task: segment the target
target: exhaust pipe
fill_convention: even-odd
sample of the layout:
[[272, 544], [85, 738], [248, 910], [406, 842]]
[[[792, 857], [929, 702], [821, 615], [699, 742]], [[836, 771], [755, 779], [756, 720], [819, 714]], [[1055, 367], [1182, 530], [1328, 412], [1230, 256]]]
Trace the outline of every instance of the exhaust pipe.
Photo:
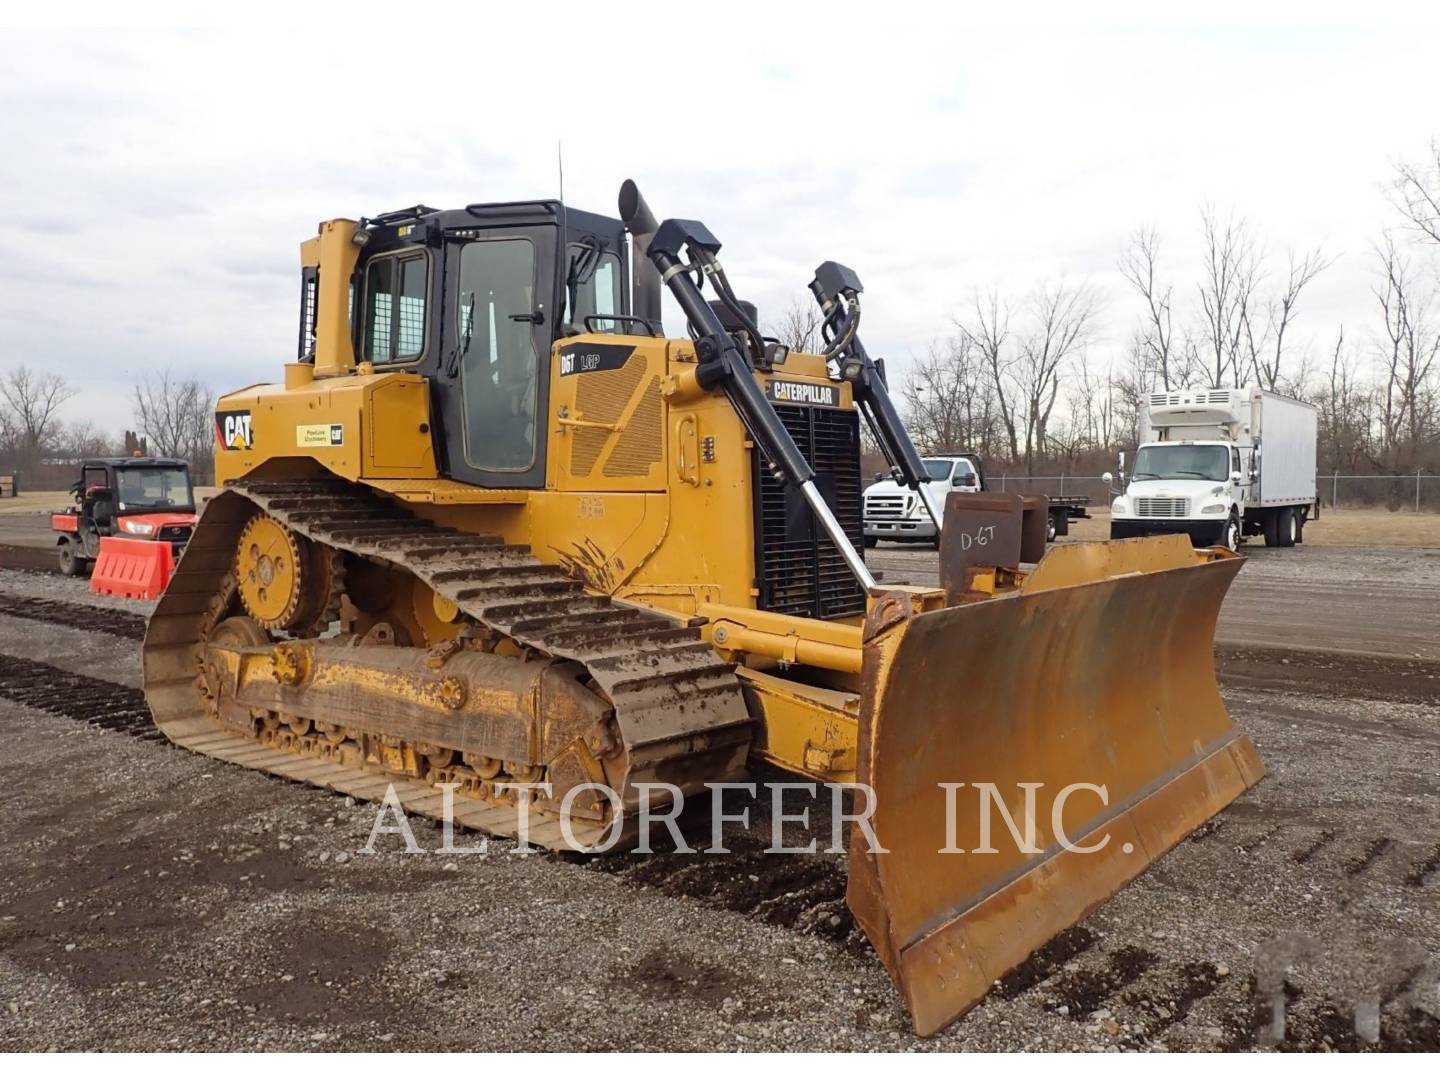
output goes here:
[[660, 333], [662, 326], [661, 306], [662, 284], [660, 274], [648, 256], [649, 244], [658, 227], [658, 223], [635, 182], [628, 178], [622, 185], [619, 195], [619, 213], [625, 227], [633, 239], [632, 262], [632, 314], [646, 320]]

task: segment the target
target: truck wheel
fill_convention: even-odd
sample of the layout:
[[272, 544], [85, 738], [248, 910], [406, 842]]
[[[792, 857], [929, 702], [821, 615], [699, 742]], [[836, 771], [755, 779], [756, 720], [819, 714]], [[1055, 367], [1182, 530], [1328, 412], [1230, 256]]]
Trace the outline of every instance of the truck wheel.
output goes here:
[[875, 548], [878, 543], [878, 538], [869, 536], [865, 536], [863, 539], [863, 544], [866, 549]]
[[1265, 547], [1280, 547], [1279, 520], [1279, 515], [1277, 511], [1265, 511], [1262, 521], [1262, 529]]
[[73, 577], [82, 575], [84, 571], [84, 560], [78, 556], [73, 542], [65, 540], [60, 543], [58, 551], [59, 570], [62, 575]]
[[1294, 547], [1297, 530], [1295, 513], [1292, 508], [1286, 507], [1279, 511], [1277, 517], [1278, 521], [1277, 528], [1280, 547]]
[[1058, 529], [1055, 515], [1047, 515], [1047, 543], [1051, 543], [1055, 541], [1058, 533]]
[[1237, 551], [1241, 541], [1241, 527], [1238, 519], [1233, 514], [1228, 520], [1221, 534], [1220, 541], [1222, 545], [1233, 551]]

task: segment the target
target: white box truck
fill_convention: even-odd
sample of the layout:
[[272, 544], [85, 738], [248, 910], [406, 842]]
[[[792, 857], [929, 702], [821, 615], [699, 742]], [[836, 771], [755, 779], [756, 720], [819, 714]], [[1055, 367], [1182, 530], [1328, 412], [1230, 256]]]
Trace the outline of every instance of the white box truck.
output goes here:
[[1111, 539], [1162, 533], [1187, 533], [1197, 546], [1220, 544], [1234, 549], [1247, 536], [1262, 535], [1267, 546], [1289, 547], [1302, 541], [1305, 523], [1320, 512], [1316, 498], [1317, 424], [1314, 406], [1256, 387], [1241, 389], [1176, 390], [1153, 393], [1142, 403], [1139, 445], [1126, 483], [1124, 454], [1119, 467], [1123, 490], [1112, 503]]

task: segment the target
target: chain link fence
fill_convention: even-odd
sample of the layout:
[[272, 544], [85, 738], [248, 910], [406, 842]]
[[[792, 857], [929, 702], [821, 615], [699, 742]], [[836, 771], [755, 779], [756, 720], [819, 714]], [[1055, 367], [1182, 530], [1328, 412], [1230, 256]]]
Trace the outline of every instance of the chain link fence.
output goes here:
[[[1440, 512], [1440, 476], [1422, 471], [1413, 474], [1365, 475], [1322, 473], [1317, 476], [1317, 491], [1324, 507], [1381, 508], [1422, 512]], [[997, 491], [1011, 491], [1022, 495], [1083, 496], [1090, 498], [1090, 506], [1107, 507], [1112, 499], [1111, 487], [1101, 476], [1081, 475], [1018, 476], [1002, 473], [987, 476], [987, 482]]]
[[1386, 475], [1349, 475], [1336, 472], [1317, 475], [1317, 489], [1325, 506], [1337, 507], [1378, 507], [1394, 510], [1440, 512], [1440, 475], [1418, 471], [1412, 474]]

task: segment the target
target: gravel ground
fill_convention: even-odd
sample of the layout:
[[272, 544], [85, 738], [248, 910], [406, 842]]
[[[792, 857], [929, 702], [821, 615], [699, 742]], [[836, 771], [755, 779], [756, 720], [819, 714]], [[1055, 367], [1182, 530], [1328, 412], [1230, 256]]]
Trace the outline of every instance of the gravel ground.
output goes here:
[[[913, 1038], [901, 1003], [864, 939], [841, 915], [839, 869], [832, 858], [757, 855], [754, 835], [737, 838], [733, 856], [622, 858], [581, 862], [522, 855], [492, 840], [488, 855], [406, 854], [394, 835], [362, 855], [375, 812], [333, 795], [5, 701], [0, 684], [0, 816], [9, 839], [0, 876], [0, 1049], [915, 1049], [1238, 1049], [1266, 1046], [1274, 1000], [1286, 1002], [1285, 1049], [1440, 1049], [1440, 666], [1410, 654], [1390, 659], [1233, 644], [1220, 652], [1227, 701], [1238, 724], [1255, 738], [1271, 775], [1098, 912], [1035, 956], [956, 1026], [931, 1041]], [[0, 614], [0, 652], [132, 688], [139, 679], [134, 642]], [[89, 603], [83, 581], [0, 571], [0, 594]], [[1385, 579], [1385, 559], [1339, 553], [1337, 565], [1316, 559], [1311, 581]], [[416, 822], [418, 843], [437, 848], [440, 831]], [[106, 608], [142, 612], [146, 605], [94, 599]], [[1391, 575], [1401, 582], [1432, 564], [1420, 561]], [[1370, 604], [1368, 622], [1385, 623], [1388, 611]]]
[[55, 574], [0, 568], [0, 592], [13, 596], [81, 602], [100, 610], [124, 611], [148, 615], [156, 605], [151, 601], [142, 601], [90, 593], [88, 579], [68, 578]]

